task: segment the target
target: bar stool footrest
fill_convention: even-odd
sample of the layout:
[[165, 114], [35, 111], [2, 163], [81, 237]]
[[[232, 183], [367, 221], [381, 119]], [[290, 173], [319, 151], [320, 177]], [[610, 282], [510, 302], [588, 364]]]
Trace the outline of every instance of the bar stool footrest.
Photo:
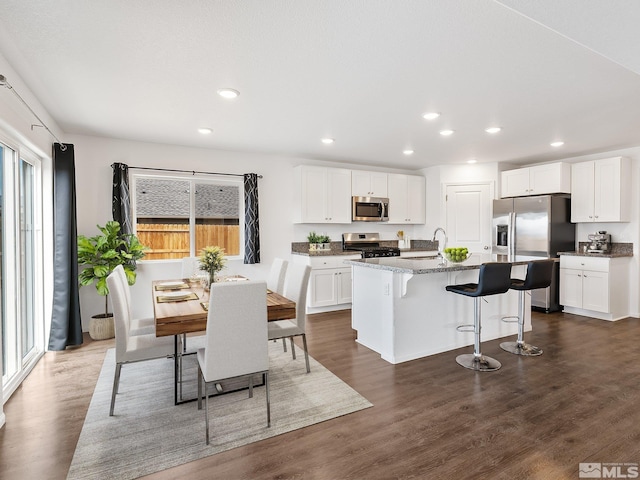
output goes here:
[[507, 316], [503, 316], [501, 319], [502, 322], [507, 323], [518, 323], [519, 321], [519, 316], [517, 315], [509, 315]]
[[455, 329], [459, 332], [475, 332], [475, 326], [472, 324], [466, 324], [462, 325], [458, 325]]

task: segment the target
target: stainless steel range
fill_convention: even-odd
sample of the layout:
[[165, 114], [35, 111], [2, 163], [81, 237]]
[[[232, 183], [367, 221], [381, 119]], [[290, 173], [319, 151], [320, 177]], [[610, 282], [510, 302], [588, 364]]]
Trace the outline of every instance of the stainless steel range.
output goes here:
[[362, 258], [391, 257], [400, 256], [400, 249], [396, 247], [390, 247], [380, 246], [380, 235], [377, 233], [343, 233], [342, 238], [343, 250], [356, 251], [360, 251]]

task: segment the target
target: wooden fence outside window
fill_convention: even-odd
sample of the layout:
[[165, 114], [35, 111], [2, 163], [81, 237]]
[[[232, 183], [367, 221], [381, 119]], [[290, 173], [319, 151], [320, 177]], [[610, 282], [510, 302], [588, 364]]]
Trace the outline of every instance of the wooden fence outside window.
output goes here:
[[[139, 241], [150, 248], [146, 253], [144, 260], [171, 259], [179, 259], [190, 255], [189, 240], [189, 225], [183, 224], [137, 224], [136, 230]], [[217, 246], [224, 248], [226, 256], [240, 255], [240, 231], [238, 225], [196, 225], [196, 255], [199, 255], [200, 250], [206, 246]]]

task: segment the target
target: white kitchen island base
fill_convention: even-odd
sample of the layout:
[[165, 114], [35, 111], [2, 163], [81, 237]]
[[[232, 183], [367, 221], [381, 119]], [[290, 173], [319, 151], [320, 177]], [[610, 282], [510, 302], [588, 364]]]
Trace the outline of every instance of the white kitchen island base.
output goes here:
[[[384, 360], [394, 364], [460, 348], [474, 345], [474, 332], [459, 332], [456, 327], [463, 324], [474, 325], [474, 299], [445, 291], [446, 285], [477, 282], [479, 268], [418, 273], [407, 273], [370, 267], [362, 263], [350, 262], [353, 266], [352, 326], [357, 332], [357, 342], [379, 353]], [[518, 317], [518, 291], [509, 290], [506, 294], [488, 296], [481, 299], [482, 323], [481, 338], [483, 342], [501, 337], [517, 336], [517, 323], [502, 322], [502, 317]], [[527, 293], [525, 297], [525, 331], [531, 331], [531, 306], [530, 297]], [[512, 277], [524, 278], [527, 266], [513, 265]], [[403, 266], [402, 260], [387, 260], [383, 262]]]

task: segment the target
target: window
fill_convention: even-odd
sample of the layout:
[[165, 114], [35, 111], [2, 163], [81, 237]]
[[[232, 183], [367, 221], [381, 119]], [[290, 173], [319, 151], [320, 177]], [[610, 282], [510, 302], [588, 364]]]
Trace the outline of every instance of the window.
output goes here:
[[2, 378], [3, 392], [6, 399], [13, 392], [44, 351], [44, 339], [42, 266], [41, 204], [40, 160], [0, 142], [0, 252], [2, 261], [0, 280], [1, 293], [0, 308], [2, 335]]
[[239, 256], [241, 252], [244, 210], [241, 179], [222, 178], [210, 176], [176, 177], [156, 175], [134, 175], [132, 185], [134, 229], [141, 243], [150, 247], [144, 260], [177, 259], [188, 256], [197, 256], [202, 248], [209, 245], [217, 245], [224, 249], [227, 256]]

